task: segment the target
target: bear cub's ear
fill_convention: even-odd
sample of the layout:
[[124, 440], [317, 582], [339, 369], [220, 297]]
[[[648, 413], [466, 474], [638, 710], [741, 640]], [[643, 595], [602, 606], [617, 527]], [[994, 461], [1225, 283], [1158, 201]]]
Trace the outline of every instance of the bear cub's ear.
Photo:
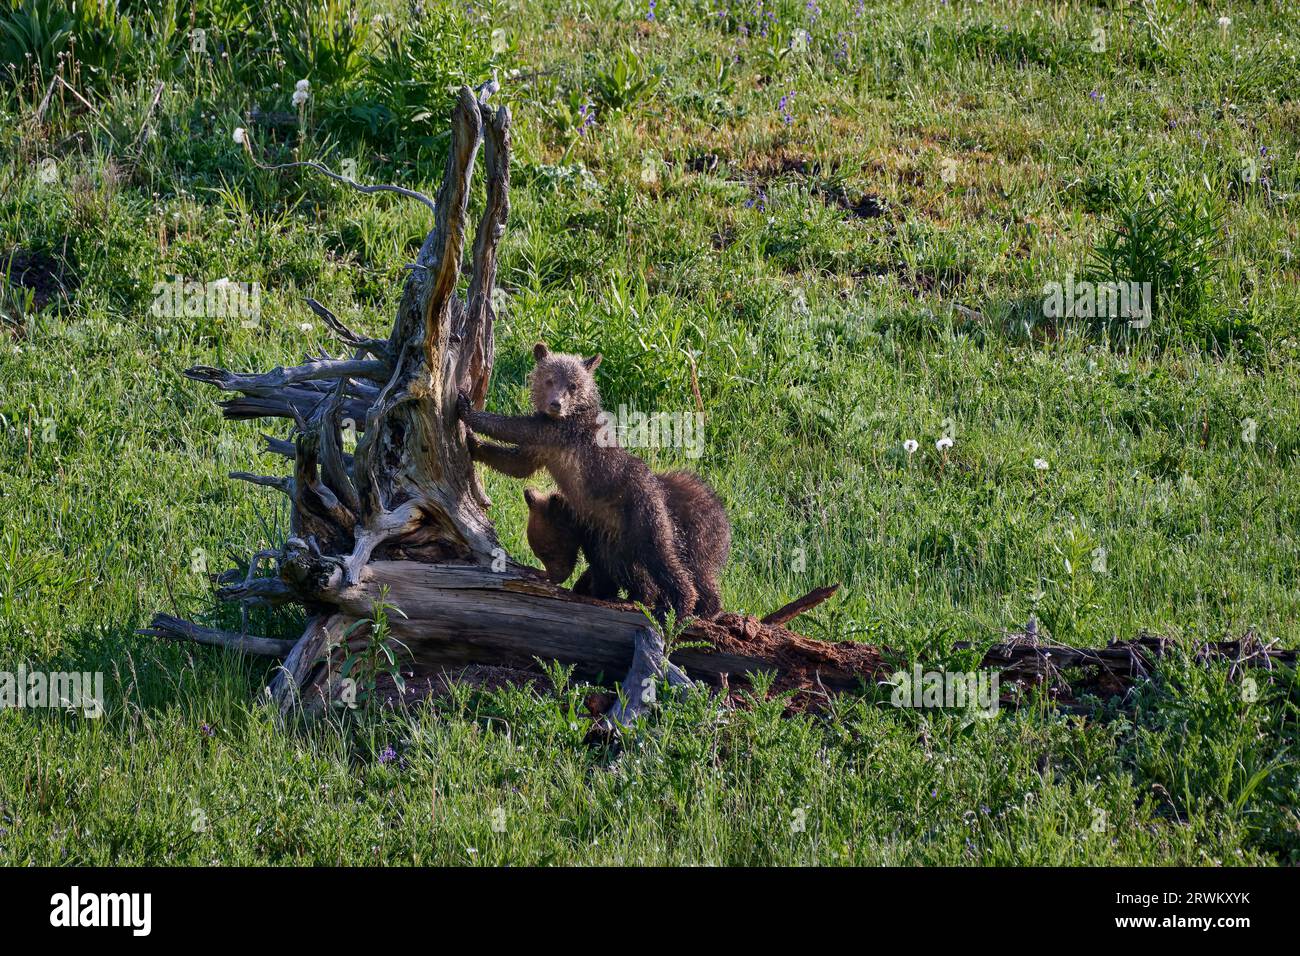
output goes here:
[[533, 352], [535, 360], [540, 361], [551, 353], [546, 343], [539, 341], [534, 345]]
[[530, 509], [534, 509], [538, 507], [540, 503], [541, 497], [535, 488], [524, 488], [524, 498]]
[[583, 366], [589, 371], [592, 371], [602, 363], [603, 356], [599, 353], [589, 358], [583, 359], [582, 362]]

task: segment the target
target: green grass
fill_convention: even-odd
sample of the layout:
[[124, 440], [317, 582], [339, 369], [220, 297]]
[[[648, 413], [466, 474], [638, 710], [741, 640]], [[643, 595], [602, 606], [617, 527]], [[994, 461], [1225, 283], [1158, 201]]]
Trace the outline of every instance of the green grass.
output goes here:
[[[1227, 669], [1170, 660], [1150, 687], [1081, 721], [1037, 705], [987, 721], [891, 708], [883, 691], [840, 701], [826, 718], [782, 718], [778, 699], [719, 715], [702, 697], [663, 704], [617, 761], [582, 744], [581, 691], [460, 693], [432, 708], [280, 727], [258, 702], [268, 666], [134, 635], [158, 609], [225, 621], [194, 558], [216, 571], [283, 537], [287, 518], [272, 493], [227, 480], [228, 470], [279, 471], [251, 423], [223, 424], [212, 392], [178, 374], [193, 363], [261, 371], [331, 343], [303, 301], [311, 295], [369, 334], [386, 334], [428, 213], [397, 196], [360, 197], [313, 176], [256, 171], [231, 134], [245, 125], [263, 162], [356, 160], [359, 179], [437, 189], [451, 85], [498, 75], [514, 117], [515, 160], [491, 408], [522, 409], [531, 342], [606, 355], [598, 376], [607, 407], [690, 411], [693, 362], [708, 420], [703, 458], [648, 449], [654, 467], [692, 466], [719, 488], [735, 529], [724, 583], [727, 607], [764, 613], [821, 583], [844, 582], [839, 597], [799, 621], [811, 636], [861, 640], [969, 668], [954, 642], [989, 643], [1035, 614], [1056, 639], [1088, 646], [1150, 630], [1185, 644], [1254, 632], [1285, 647], [1300, 647], [1300, 418], [1297, 266], [1300, 46], [1282, 3], [1236, 3], [1226, 31], [1207, 5], [853, 3], [724, 3], [613, 3], [426, 4], [418, 24], [401, 2], [323, 3], [308, 36], [296, 2], [197, 4], [207, 51], [189, 54], [189, 12], [95, 3], [75, 16], [77, 62], [63, 72], [96, 112], [59, 88], [36, 119], [64, 38], [25, 51], [35, 5], [4, 0], [0, 66], [14, 65], [0, 102], [0, 256], [18, 247], [64, 264], [69, 290], [38, 310], [19, 288], [0, 289], [0, 666], [104, 671], [106, 717], [0, 711], [0, 862], [25, 863], [884, 863], [1247, 864], [1300, 862], [1298, 689], [1286, 672], [1247, 695]], [[1043, 285], [1124, 267], [1159, 290], [1150, 328], [1043, 320]], [[153, 284], [173, 276], [262, 284], [261, 323], [151, 315]], [[485, 474], [504, 546], [527, 561], [521, 483]], [[289, 637], [301, 620], [261, 614], [254, 630]], [[302, 120], [266, 127], [243, 118], [253, 106]], [[313, 93], [300, 114], [289, 98], [304, 74]], [[398, 48], [377, 14], [409, 25]], [[788, 51], [796, 29], [811, 31], [807, 51]]]

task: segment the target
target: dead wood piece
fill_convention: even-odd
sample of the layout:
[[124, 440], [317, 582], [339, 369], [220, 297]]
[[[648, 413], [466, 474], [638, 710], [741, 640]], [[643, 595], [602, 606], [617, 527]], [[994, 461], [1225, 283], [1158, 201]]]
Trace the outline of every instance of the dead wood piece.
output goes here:
[[1112, 640], [1105, 648], [1077, 648], [1040, 640], [1035, 623], [1032, 619], [1025, 630], [988, 649], [981, 666], [999, 671], [1002, 681], [1021, 685], [1046, 687], [1058, 705], [1068, 708], [1076, 697], [1085, 694], [1108, 697], [1124, 693], [1138, 683], [1151, 679], [1160, 658], [1184, 650], [1200, 661], [1229, 661], [1234, 671], [1247, 667], [1272, 669], [1280, 665], [1296, 666], [1296, 651], [1265, 646], [1250, 632], [1239, 641], [1207, 642], [1188, 649], [1173, 640], [1144, 634], [1127, 641]]
[[436, 213], [435, 201], [417, 191], [389, 184], [364, 185], [335, 173], [319, 163], [308, 161], [299, 161], [273, 165], [255, 164], [264, 171], [279, 171], [297, 168], [309, 168], [360, 193], [367, 194], [382, 192], [390, 192], [417, 200]]
[[387, 382], [390, 372], [387, 363], [376, 360], [320, 360], [293, 367], [276, 367], [269, 372], [258, 375], [242, 375], [207, 366], [194, 366], [183, 372], [188, 378], [212, 384], [225, 391], [238, 391], [250, 396], [270, 397], [279, 394], [285, 387], [324, 379], [368, 378], [382, 383]]
[[841, 586], [837, 584], [817, 588], [802, 597], [790, 602], [761, 619], [762, 623], [784, 625], [797, 616], [813, 608], [835, 594]]
[[[272, 417], [277, 418], [315, 420], [330, 396], [307, 388], [286, 388], [271, 396], [259, 396], [247, 395], [219, 402], [224, 418], [234, 421]], [[357, 423], [358, 431], [362, 427], [360, 423], [365, 421], [369, 405], [358, 399], [349, 398], [343, 402], [341, 410], [344, 418]]]
[[294, 487], [293, 478], [286, 476], [267, 476], [238, 471], [228, 472], [230, 478], [268, 487], [276, 488], [292, 498], [294, 494]]
[[300, 705], [314, 710], [325, 702], [319, 679], [327, 670], [327, 657], [331, 644], [339, 640], [348, 623], [338, 615], [312, 617], [308, 622], [303, 635], [294, 645], [268, 686], [267, 691], [270, 700], [283, 714]]
[[352, 331], [331, 311], [310, 296], [305, 302], [336, 336], [352, 347], [361, 349], [374, 355], [385, 363], [389, 362], [385, 340], [366, 337]]
[[633, 722], [648, 707], [654, 704], [656, 697], [656, 682], [665, 676], [665, 664], [664, 643], [662, 637], [651, 628], [646, 627], [639, 630], [634, 637], [634, 648], [632, 661], [622, 686], [622, 692], [607, 716], [617, 726], [625, 726]]
[[277, 606], [297, 602], [297, 596], [289, 585], [279, 578], [263, 578], [252, 579], [219, 587], [216, 594], [222, 601], [237, 602], [245, 605], [268, 606]]
[[272, 657], [283, 657], [291, 653], [299, 641], [274, 639], [257, 636], [238, 634], [196, 624], [171, 615], [159, 613], [155, 615], [149, 626], [138, 631], [142, 635], [195, 642], [248, 654]]
[[497, 270], [497, 247], [504, 233], [509, 211], [508, 199], [510, 140], [509, 134], [510, 114], [504, 106], [492, 112], [485, 104], [481, 108], [485, 133], [484, 152], [487, 175], [487, 206], [479, 221], [473, 249], [473, 268], [468, 290], [463, 326], [457, 330], [462, 339], [456, 378], [458, 387], [466, 388], [475, 408], [483, 408], [494, 362], [494, 304], [492, 300]]

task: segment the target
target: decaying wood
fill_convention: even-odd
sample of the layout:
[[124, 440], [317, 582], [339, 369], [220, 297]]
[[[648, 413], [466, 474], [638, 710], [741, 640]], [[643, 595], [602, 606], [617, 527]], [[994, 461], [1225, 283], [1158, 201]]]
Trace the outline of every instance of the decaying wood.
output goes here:
[[149, 627], [139, 631], [143, 635], [179, 640], [191, 641], [224, 648], [252, 655], [282, 658], [289, 654], [298, 642], [293, 640], [284, 640], [238, 634], [202, 626], [170, 615], [157, 614]]
[[284, 713], [305, 702], [304, 694], [316, 693], [317, 699], [305, 701], [309, 707], [317, 706], [328, 692], [321, 679], [326, 672], [330, 647], [340, 641], [348, 624], [341, 615], [316, 616], [309, 620], [302, 636], [289, 652], [267, 688], [272, 702]]
[[834, 584], [829, 586], [817, 588], [802, 597], [788, 603], [777, 610], [765, 616], [760, 620], [764, 624], [785, 624], [828, 599], [838, 591], [840, 584]]
[[666, 681], [671, 688], [689, 687], [693, 683], [681, 669], [667, 660], [662, 636], [651, 627], [644, 627], [634, 636], [634, 650], [632, 664], [622, 685], [622, 692], [606, 716], [610, 728], [628, 725], [655, 702], [659, 681]]
[[[411, 649], [417, 668], [440, 669], [487, 662], [514, 667], [528, 667], [536, 657], [574, 666], [576, 676], [591, 680], [616, 678], [628, 671], [648, 620], [636, 606], [580, 596], [549, 584], [539, 573], [524, 569], [499, 572], [466, 564], [435, 564], [407, 561], [373, 561], [360, 582], [346, 585], [340, 570], [303, 553], [289, 572], [318, 583], [319, 593], [348, 622], [369, 617], [381, 595], [403, 612], [388, 621], [393, 635]], [[878, 652], [864, 644], [817, 642], [745, 616], [723, 614], [718, 620], [698, 622], [684, 632], [682, 643], [707, 642], [708, 648], [685, 647], [674, 655], [674, 661], [690, 679], [718, 688], [745, 683], [746, 673], [775, 670], [780, 688], [812, 687], [817, 681], [830, 690], [853, 690], [879, 675], [882, 665]]]
[[[987, 649], [980, 666], [999, 672], [1002, 686], [1044, 687], [1057, 705], [1067, 709], [1079, 709], [1078, 700], [1085, 695], [1107, 698], [1124, 692], [1153, 675], [1159, 658], [1182, 652], [1202, 662], [1228, 661], [1234, 674], [1246, 668], [1274, 669], [1282, 665], [1296, 666], [1296, 651], [1266, 646], [1250, 631], [1241, 640], [1202, 643], [1191, 648], [1167, 638], [1145, 635], [1126, 641], [1113, 641], [1103, 648], [1076, 648], [1040, 639], [1035, 621], [1031, 618], [1024, 631], [1008, 635], [1007, 640]], [[1014, 697], [1005, 696], [1006, 702], [1014, 702]]]

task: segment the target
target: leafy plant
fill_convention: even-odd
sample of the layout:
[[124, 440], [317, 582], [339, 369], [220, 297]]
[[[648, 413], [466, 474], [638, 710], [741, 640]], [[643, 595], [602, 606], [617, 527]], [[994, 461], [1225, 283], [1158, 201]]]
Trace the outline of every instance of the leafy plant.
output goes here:
[[119, 76], [134, 57], [135, 37], [130, 21], [120, 10], [116, 0], [25, 0], [20, 4], [11, 0], [10, 8], [0, 16], [0, 73], [6, 73], [15, 87], [36, 73], [39, 84], [48, 83], [63, 56], [89, 69], [83, 79], [96, 86], [102, 86], [109, 76]]
[[1071, 527], [1050, 544], [1054, 557], [1043, 580], [1042, 600], [1037, 609], [1043, 623], [1055, 640], [1066, 642], [1087, 638], [1083, 628], [1091, 616], [1099, 609], [1097, 573], [1104, 571], [1105, 552], [1083, 527]]
[[26, 288], [22, 285], [10, 283], [4, 274], [0, 272], [0, 328], [24, 329], [28, 317], [36, 312], [34, 290]]
[[540, 104], [543, 113], [556, 129], [572, 143], [596, 122], [596, 108], [589, 94], [585, 90], [574, 89], [562, 96], [557, 94], [549, 100]]
[[409, 648], [390, 634], [389, 615], [392, 611], [406, 617], [388, 598], [388, 589], [385, 585], [374, 604], [371, 618], [356, 621], [346, 629], [340, 639], [341, 645], [346, 649], [350, 638], [363, 627], [370, 627], [370, 637], [363, 650], [358, 653], [346, 652], [338, 676], [339, 681], [354, 680], [356, 689], [355, 698], [350, 702], [367, 708], [375, 702], [377, 685], [380, 675], [387, 675], [401, 695], [405, 693], [406, 684], [394, 649], [395, 645], [409, 652]]
[[[1237, 672], [1224, 665], [1210, 667], [1187, 654], [1161, 661], [1161, 681], [1144, 686], [1139, 693], [1138, 724], [1126, 754], [1141, 774], [1158, 784], [1181, 814], [1207, 813], [1220, 808], [1242, 815], [1252, 802], [1263, 808], [1265, 817], [1277, 812], [1270, 807], [1270, 791], [1274, 800], [1289, 789], [1283, 772], [1297, 764], [1294, 750], [1272, 743], [1282, 738], [1277, 732], [1286, 718], [1286, 698], [1294, 679], [1284, 672], [1274, 677], [1266, 672]], [[1280, 820], [1266, 821], [1280, 830]]]
[[361, 19], [356, 0], [271, 0], [264, 11], [268, 29], [278, 42], [290, 75], [296, 79], [306, 78], [323, 86], [349, 80], [358, 74], [363, 66], [365, 45], [370, 29], [370, 21]]
[[1167, 331], [1175, 323], [1194, 329], [1214, 300], [1214, 285], [1222, 242], [1223, 211], [1209, 191], [1183, 183], [1170, 188], [1145, 188], [1137, 176], [1110, 179], [1102, 186], [1101, 198], [1108, 229], [1090, 256], [1089, 277], [1099, 281], [1151, 282], [1152, 321], [1162, 323]]
[[695, 111], [708, 115], [723, 117], [733, 117], [743, 115], [745, 111], [744, 107], [731, 103], [736, 90], [733, 59], [725, 56], [714, 56], [699, 85], [676, 94], [677, 101]]
[[366, 54], [357, 78], [338, 93], [324, 96], [326, 126], [339, 135], [362, 139], [377, 148], [390, 152], [394, 159], [437, 167], [448, 136], [445, 121], [455, 88], [462, 83], [475, 86], [490, 77], [494, 63], [488, 34], [447, 10], [417, 7], [403, 28], [386, 32], [377, 51]]
[[663, 66], [647, 69], [640, 56], [629, 46], [616, 58], [611, 66], [597, 72], [593, 84], [593, 90], [598, 104], [608, 112], [616, 113], [625, 111], [653, 95], [661, 81], [664, 73]]
[[712, 646], [706, 641], [683, 641], [682, 636], [695, 620], [691, 617], [678, 618], [675, 611], [668, 609], [662, 618], [641, 602], [636, 602], [637, 607], [650, 623], [652, 627], [663, 639], [665, 660], [669, 659], [674, 652], [684, 649], [697, 648], [708, 648]]

